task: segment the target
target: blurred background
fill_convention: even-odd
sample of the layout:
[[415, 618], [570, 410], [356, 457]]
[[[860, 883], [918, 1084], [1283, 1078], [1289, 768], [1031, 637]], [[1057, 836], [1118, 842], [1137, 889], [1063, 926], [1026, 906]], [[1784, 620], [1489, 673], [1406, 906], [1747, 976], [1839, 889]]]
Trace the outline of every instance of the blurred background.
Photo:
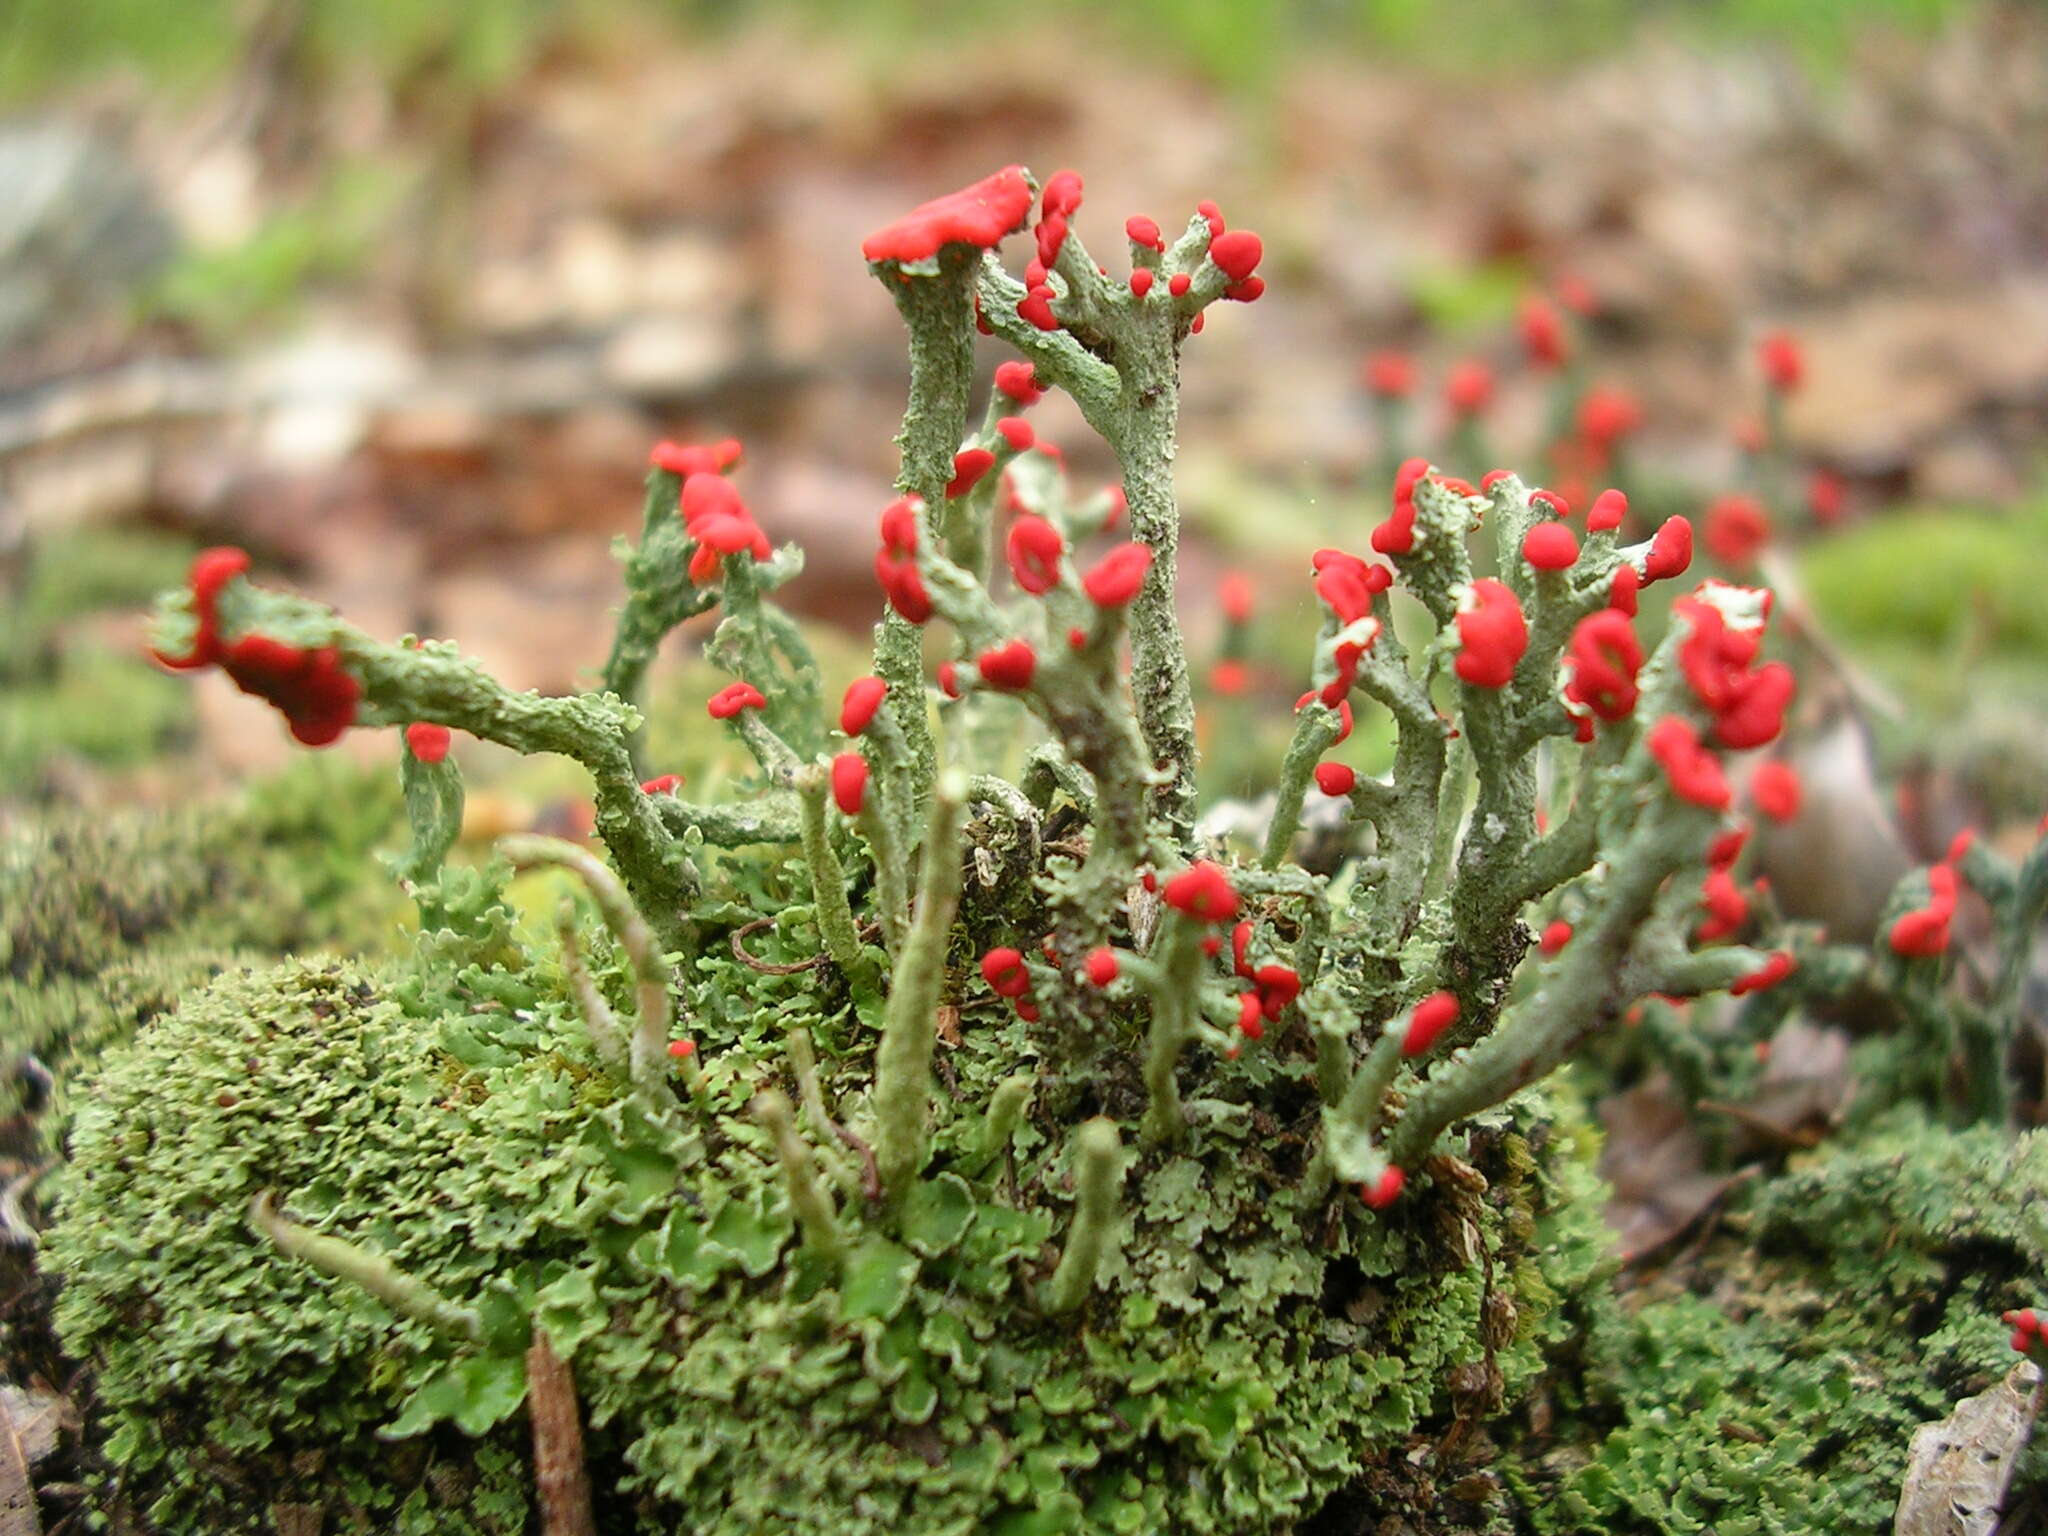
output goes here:
[[[1557, 411], [1603, 389], [1635, 414], [1600, 475], [1646, 507], [1693, 512], [1737, 487], [1768, 494], [1775, 541], [1827, 635], [1855, 660], [1883, 749], [1904, 761], [1935, 740], [1978, 741], [2017, 804], [2048, 786], [2048, 454], [2048, 10], [1956, 0], [1557, 0], [1538, 6], [1487, 0], [1166, 0], [1105, 10], [1064, 0], [1004, 11], [956, 0], [762, 4], [499, 0], [9, 0], [0, 25], [0, 803], [184, 794], [191, 770], [150, 777], [171, 750], [209, 776], [262, 768], [290, 751], [276, 719], [219, 677], [166, 679], [139, 662], [140, 605], [204, 543], [230, 542], [375, 633], [453, 636], [516, 686], [575, 688], [603, 657], [618, 577], [607, 539], [634, 527], [650, 440], [742, 437], [741, 487], [769, 536], [808, 548], [793, 602], [858, 646], [879, 605], [869, 569], [907, 372], [897, 314], [858, 256], [861, 236], [909, 207], [1013, 161], [1088, 178], [1078, 229], [1115, 272], [1129, 213], [1178, 227], [1203, 197], [1265, 236], [1268, 294], [1254, 307], [1220, 305], [1186, 353], [1182, 490], [1192, 533], [1184, 579], [1199, 652], [1227, 569], [1254, 576], [1250, 695], [1286, 711], [1307, 661], [1305, 551], [1329, 541], [1360, 545], [1381, 510], [1388, 441], [1363, 371], [1370, 355], [1396, 349], [1413, 368], [1404, 438], [1474, 480], [1495, 461], [1550, 478]], [[1806, 365], [1759, 480], [1766, 391], [1756, 344], [1785, 330]], [[1111, 465], [1053, 399], [1034, 416], [1085, 485]], [[1523, 318], [1531, 299], [1557, 307], [1569, 330], [1570, 378], [1532, 358]], [[1478, 362], [1492, 396], [1465, 438], [1448, 433], [1447, 380]]]

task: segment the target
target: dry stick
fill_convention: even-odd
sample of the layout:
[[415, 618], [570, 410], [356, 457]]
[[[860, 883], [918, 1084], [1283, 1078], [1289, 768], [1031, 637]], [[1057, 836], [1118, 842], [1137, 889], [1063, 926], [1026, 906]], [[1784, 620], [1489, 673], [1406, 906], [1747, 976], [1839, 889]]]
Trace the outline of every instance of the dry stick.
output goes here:
[[542, 1536], [595, 1536], [592, 1494], [585, 1460], [577, 1394], [571, 1365], [555, 1354], [545, 1330], [536, 1327], [526, 1358], [529, 1412], [532, 1432], [534, 1477]]

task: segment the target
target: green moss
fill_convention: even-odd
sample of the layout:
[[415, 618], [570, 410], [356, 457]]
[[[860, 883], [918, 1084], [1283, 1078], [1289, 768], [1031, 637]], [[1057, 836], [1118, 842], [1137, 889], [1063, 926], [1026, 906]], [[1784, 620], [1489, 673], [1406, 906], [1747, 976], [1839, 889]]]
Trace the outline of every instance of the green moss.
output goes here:
[[1513, 1477], [1534, 1530], [1572, 1535], [1701, 1532], [1798, 1536], [1889, 1528], [1914, 1427], [1945, 1416], [1958, 1399], [1987, 1389], [2012, 1363], [1997, 1313], [2030, 1300], [2048, 1263], [2048, 1137], [2034, 1133], [2015, 1142], [1990, 1129], [1951, 1133], [1896, 1115], [1863, 1145], [1827, 1150], [1808, 1164], [1756, 1188], [1736, 1218], [1746, 1232], [1708, 1260], [1713, 1293], [1639, 1296], [1630, 1307], [1608, 1300], [1591, 1308], [1575, 1412], [1552, 1432], [1553, 1448], [1522, 1447]]

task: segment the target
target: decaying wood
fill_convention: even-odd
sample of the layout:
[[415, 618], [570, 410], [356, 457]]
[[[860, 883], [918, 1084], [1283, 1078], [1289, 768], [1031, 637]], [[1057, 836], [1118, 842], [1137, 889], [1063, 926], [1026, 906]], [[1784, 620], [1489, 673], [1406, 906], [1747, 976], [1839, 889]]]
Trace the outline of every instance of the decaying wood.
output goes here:
[[554, 1353], [544, 1330], [537, 1329], [527, 1355], [529, 1410], [532, 1428], [535, 1484], [540, 1511], [542, 1536], [595, 1536], [591, 1490], [585, 1461], [575, 1383], [571, 1366]]
[[2009, 1483], [2041, 1405], [2042, 1381], [2039, 1368], [2023, 1360], [1993, 1389], [1962, 1401], [1946, 1419], [1921, 1426], [1913, 1435], [1893, 1536], [1994, 1536]]
[[0, 1536], [43, 1536], [33, 1481], [30, 1475], [30, 1460], [16, 1427], [14, 1406], [10, 1393], [0, 1391]]

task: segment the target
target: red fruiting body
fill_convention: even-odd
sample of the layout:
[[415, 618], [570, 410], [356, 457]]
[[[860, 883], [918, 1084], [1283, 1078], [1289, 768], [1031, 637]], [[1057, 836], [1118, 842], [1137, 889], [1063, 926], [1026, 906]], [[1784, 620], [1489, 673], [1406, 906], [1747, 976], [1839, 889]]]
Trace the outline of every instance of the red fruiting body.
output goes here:
[[1241, 1034], [1252, 1040], [1262, 1040], [1264, 1019], [1260, 994], [1256, 991], [1248, 991], [1240, 994], [1238, 1028]]
[[1532, 526], [1522, 542], [1522, 557], [1535, 570], [1552, 572], [1566, 570], [1576, 563], [1579, 553], [1578, 540], [1570, 528], [1559, 522], [1543, 521]]
[[698, 474], [722, 474], [736, 466], [742, 456], [742, 446], [737, 439], [728, 438], [712, 445], [683, 445], [670, 441], [663, 441], [656, 444], [650, 455], [650, 462], [654, 467], [683, 478]]
[[1382, 399], [1401, 399], [1412, 394], [1414, 387], [1414, 371], [1411, 359], [1404, 353], [1387, 350], [1370, 354], [1363, 365], [1363, 379], [1368, 392]]
[[1152, 270], [1145, 268], [1136, 268], [1129, 275], [1129, 288], [1133, 295], [1141, 299], [1147, 295], [1155, 279], [1155, 275]]
[[[1568, 518], [1571, 511], [1568, 499], [1555, 491], [1543, 488], [1535, 488], [1528, 495], [1532, 507], [1542, 509], [1539, 515], [1560, 519]], [[1464, 482], [1445, 479], [1444, 484], [1459, 487], [1469, 494], [1469, 487], [1465, 487]]]
[[1037, 1023], [1041, 1016], [1039, 1009], [1034, 1004], [1027, 1002], [1019, 1002], [1015, 1008], [1017, 1017], [1027, 1023]]
[[1234, 974], [1249, 979], [1253, 976], [1254, 972], [1248, 960], [1249, 944], [1255, 930], [1255, 924], [1249, 919], [1238, 922], [1234, 927], [1231, 934], [1232, 960]]
[[1696, 940], [1702, 943], [1710, 943], [1736, 933], [1748, 919], [1749, 909], [1747, 900], [1735, 884], [1732, 874], [1725, 867], [1710, 870], [1703, 883], [1701, 905], [1709, 916], [1696, 933]]
[[1705, 860], [1711, 868], [1723, 869], [1732, 867], [1740, 857], [1750, 832], [1749, 825], [1741, 825], [1718, 834], [1708, 848]]
[[445, 760], [451, 746], [452, 734], [447, 726], [421, 721], [411, 723], [405, 728], [404, 735], [408, 750], [421, 763], [438, 764]]
[[[1353, 710], [1347, 697], [1339, 701], [1320, 699], [1326, 704], [1336, 709], [1340, 717], [1340, 727], [1338, 735], [1333, 739], [1332, 745], [1340, 744], [1350, 736], [1355, 724]], [[1311, 689], [1296, 700], [1294, 708], [1297, 713], [1311, 702], [1320, 700], [1319, 692]]]
[[1807, 506], [1815, 521], [1822, 526], [1830, 526], [1840, 522], [1846, 510], [1847, 498], [1847, 484], [1841, 476], [1825, 469], [1817, 469], [1810, 476], [1807, 487]]
[[1589, 533], [1612, 531], [1619, 528], [1627, 513], [1628, 503], [1625, 494], [1615, 488], [1602, 491], [1594, 500], [1587, 514], [1587, 528]]
[[1633, 618], [1638, 612], [1638, 593], [1643, 579], [1631, 564], [1620, 564], [1615, 571], [1610, 586], [1608, 608]]
[[1042, 267], [1049, 270], [1057, 261], [1068, 232], [1068, 220], [1062, 215], [1054, 214], [1042, 219], [1034, 229], [1038, 261]]
[[835, 756], [830, 767], [830, 787], [835, 804], [842, 814], [851, 817], [858, 815], [862, 808], [869, 777], [869, 766], [865, 758], [857, 752], [845, 752]]
[[1469, 605], [1462, 602], [1456, 620], [1460, 647], [1453, 667], [1463, 681], [1478, 687], [1501, 688], [1508, 684], [1528, 645], [1528, 629], [1517, 599], [1509, 588], [1494, 578], [1481, 578], [1471, 583]]
[[1386, 1209], [1400, 1196], [1405, 1184], [1405, 1172], [1397, 1166], [1388, 1166], [1374, 1181], [1360, 1186], [1360, 1198], [1368, 1208], [1376, 1211]]
[[685, 1038], [671, 1041], [667, 1047], [667, 1054], [672, 1058], [679, 1061], [686, 1060], [695, 1054], [697, 1048], [694, 1040]]
[[1556, 309], [1540, 295], [1530, 295], [1524, 299], [1518, 312], [1518, 324], [1525, 352], [1530, 362], [1539, 369], [1553, 370], [1563, 365], [1568, 351], [1566, 333]]
[[956, 662], [948, 661], [940, 664], [936, 670], [936, 679], [943, 694], [949, 699], [959, 699], [962, 695], [958, 680], [958, 668]]
[[1323, 794], [1333, 797], [1344, 797], [1351, 794], [1356, 784], [1356, 771], [1348, 765], [1334, 762], [1325, 762], [1317, 765], [1314, 775], [1317, 786]]
[[1266, 287], [1264, 279], [1257, 276], [1252, 276], [1228, 285], [1223, 290], [1222, 298], [1230, 301], [1244, 303], [1252, 303], [1262, 296]]
[[1258, 968], [1253, 976], [1262, 1013], [1267, 1022], [1277, 1022], [1299, 994], [1301, 989], [1300, 977], [1292, 967], [1276, 963], [1271, 963]]
[[1676, 576], [1684, 572], [1690, 564], [1692, 553], [1692, 528], [1689, 520], [1681, 516], [1672, 516], [1663, 523], [1653, 537], [1643, 573], [1643, 580], [1646, 584]]
[[1233, 571], [1225, 574], [1219, 585], [1219, 599], [1226, 618], [1231, 624], [1242, 626], [1250, 621], [1254, 605], [1254, 591], [1250, 578], [1240, 572]]
[[1259, 236], [1249, 230], [1237, 229], [1213, 237], [1209, 250], [1209, 259], [1236, 284], [1250, 277], [1262, 258], [1263, 246]]
[[1958, 882], [1954, 869], [1945, 864], [1936, 864], [1928, 870], [1929, 901], [1925, 907], [1907, 912], [1894, 921], [1888, 935], [1889, 946], [1897, 955], [1909, 958], [1930, 958], [1945, 953], [1950, 941], [1950, 927], [1958, 897]]
[[1789, 822], [1798, 815], [1802, 799], [1802, 784], [1797, 770], [1789, 764], [1778, 759], [1760, 764], [1751, 777], [1749, 788], [1751, 799], [1765, 816], [1776, 822]]
[[1053, 174], [1045, 183], [1041, 198], [1041, 217], [1069, 217], [1080, 208], [1083, 200], [1083, 180], [1079, 173], [1072, 170], [1063, 170]]
[[1653, 758], [1663, 767], [1672, 791], [1681, 799], [1713, 811], [1727, 810], [1732, 798], [1719, 760], [1700, 741], [1692, 725], [1678, 716], [1665, 716], [1650, 730], [1645, 742]]
[[1234, 659], [1224, 659], [1217, 662], [1212, 666], [1208, 675], [1209, 686], [1216, 693], [1227, 696], [1236, 696], [1244, 693], [1249, 681], [1248, 670], [1244, 662]]
[[1492, 469], [1483, 475], [1480, 482], [1480, 492], [1490, 495], [1496, 485], [1511, 477], [1511, 472], [1504, 469]]
[[1030, 978], [1020, 951], [1012, 947], [1000, 947], [991, 950], [984, 956], [981, 967], [985, 981], [998, 996], [1015, 999], [1025, 996], [1030, 989]]
[[2017, 1352], [2029, 1353], [2041, 1344], [2043, 1332], [2043, 1323], [2033, 1308], [2006, 1311], [2001, 1317], [2001, 1321], [2012, 1330], [2010, 1341], [2011, 1348]]
[[1049, 305], [1054, 292], [1049, 285], [1039, 284], [1030, 288], [1025, 299], [1020, 301], [1016, 307], [1016, 313], [1040, 331], [1050, 332], [1059, 329], [1059, 322]]
[[1641, 407], [1632, 394], [1615, 388], [1595, 387], [1587, 391], [1578, 408], [1577, 425], [1579, 435], [1592, 447], [1604, 454], [1615, 444], [1640, 428], [1643, 418]]
[[1206, 200], [1197, 203], [1195, 212], [1207, 222], [1212, 240], [1224, 234], [1226, 227], [1217, 204], [1212, 201]]
[[1150, 249], [1156, 252], [1163, 252], [1166, 244], [1156, 221], [1144, 215], [1133, 215], [1125, 221], [1126, 237], [1133, 246]]
[[1764, 509], [1753, 497], [1731, 493], [1718, 498], [1710, 504], [1705, 514], [1704, 541], [1714, 557], [1725, 565], [1740, 569], [1750, 566], [1770, 537], [1770, 524]]
[[1491, 402], [1494, 384], [1492, 371], [1485, 363], [1474, 360], [1468, 360], [1455, 365], [1446, 379], [1445, 399], [1453, 415], [1462, 418], [1474, 417], [1483, 412]]
[[1001, 691], [1019, 692], [1029, 688], [1035, 672], [1036, 655], [1029, 643], [1021, 639], [1014, 639], [984, 652], [976, 659], [976, 667], [984, 683]]
[[1797, 338], [1785, 331], [1774, 331], [1761, 338], [1758, 344], [1758, 358], [1767, 383], [1771, 389], [1780, 393], [1791, 393], [1799, 388], [1804, 376], [1804, 352]]
[[1575, 628], [1567, 646], [1565, 699], [1590, 709], [1597, 717], [1610, 722], [1626, 718], [1634, 709], [1638, 693], [1636, 680], [1645, 658], [1628, 615], [1608, 607], [1588, 615]]
[[843, 697], [839, 724], [842, 732], [851, 737], [863, 734], [875, 716], [887, 694], [888, 686], [880, 677], [868, 676], [857, 679], [848, 686]]
[[1078, 652], [1086, 649], [1089, 637], [1087, 630], [1075, 625], [1068, 630], [1067, 638], [1070, 649]]
[[671, 773], [658, 776], [642, 783], [639, 787], [644, 794], [653, 795], [673, 792], [683, 783], [682, 775]]
[[1105, 946], [1091, 951], [1084, 963], [1085, 974], [1090, 984], [1098, 988], [1106, 988], [1120, 975], [1120, 964], [1114, 950]]
[[891, 605], [899, 615], [912, 624], [924, 624], [931, 616], [932, 608], [915, 561], [918, 538], [918, 523], [923, 504], [921, 498], [911, 493], [890, 504], [880, 516], [881, 547], [875, 559], [875, 573]]
[[1186, 294], [1191, 286], [1192, 282], [1191, 274], [1180, 273], [1172, 276], [1168, 282], [1168, 290], [1170, 295], [1177, 298]]
[[1042, 398], [1046, 391], [1038, 384], [1032, 363], [1025, 361], [1011, 361], [1000, 364], [995, 370], [994, 381], [996, 389], [1012, 400], [1021, 408], [1028, 408]]
[[1326, 548], [1315, 552], [1311, 562], [1316, 573], [1314, 587], [1318, 598], [1328, 606], [1343, 625], [1350, 625], [1371, 614], [1373, 598], [1391, 586], [1392, 576], [1387, 569], [1340, 550]]
[[1418, 1002], [1413, 1010], [1402, 1044], [1402, 1056], [1411, 1058], [1424, 1054], [1430, 1050], [1441, 1035], [1459, 1016], [1460, 1004], [1454, 993], [1440, 990]]
[[1977, 834], [1975, 828], [1966, 826], [1955, 834], [1951, 840], [1945, 853], [1943, 862], [1952, 866], [1959, 866], [1976, 842]]
[[[1115, 528], [1128, 513], [1128, 496], [1121, 484], [1113, 484], [1106, 487], [1103, 493], [1107, 501], [1107, 508], [1101, 525], [1103, 532]], [[1057, 456], [1057, 451], [1042, 443], [1040, 450]]]
[[1010, 451], [1020, 453], [1029, 450], [1035, 442], [1035, 432], [1029, 423], [1020, 416], [1007, 416], [997, 420], [996, 429]]
[[1370, 537], [1371, 546], [1378, 553], [1396, 555], [1411, 553], [1414, 545], [1415, 508], [1413, 502], [1414, 489], [1428, 473], [1428, 461], [1417, 457], [1406, 460], [1398, 467], [1392, 491], [1393, 514], [1389, 519], [1375, 527]]
[[234, 547], [216, 547], [201, 551], [194, 559], [188, 578], [196, 629], [192, 650], [183, 658], [174, 658], [157, 651], [151, 653], [159, 663], [174, 670], [190, 670], [213, 664], [221, 658], [217, 604], [218, 596], [229, 580], [246, 573], [251, 559], [245, 551]]
[[1013, 577], [1021, 589], [1034, 595], [1043, 595], [1058, 584], [1060, 562], [1066, 549], [1061, 535], [1049, 521], [1032, 514], [1024, 514], [1013, 522], [1006, 544], [1006, 558]]
[[751, 683], [739, 681], [728, 685], [712, 696], [707, 705], [708, 714], [715, 719], [730, 719], [746, 709], [765, 709], [766, 699]]
[[1082, 587], [1088, 598], [1100, 608], [1120, 608], [1131, 602], [1137, 595], [1153, 562], [1154, 554], [1151, 548], [1141, 543], [1128, 542], [1107, 553], [1083, 578]]
[[903, 218], [866, 238], [861, 251], [869, 262], [919, 263], [935, 256], [946, 245], [963, 244], [985, 249], [997, 246], [1004, 237], [1022, 227], [1030, 213], [1032, 194], [1022, 166], [1013, 165], [947, 196], [922, 204]]
[[1751, 671], [1760, 643], [1756, 632], [1731, 628], [1715, 605], [1696, 596], [1677, 600], [1673, 611], [1688, 623], [1688, 633], [1678, 649], [1680, 669], [1696, 698], [1714, 716], [1713, 735], [1720, 744], [1738, 751], [1766, 745], [1780, 733], [1784, 711], [1794, 693], [1794, 679], [1788, 667], [1775, 661]]
[[1731, 995], [1739, 997], [1774, 987], [1791, 975], [1796, 967], [1793, 957], [1785, 951], [1776, 951], [1771, 953], [1763, 966], [1731, 983], [1728, 989]]
[[1567, 921], [1557, 919], [1549, 923], [1544, 929], [1538, 943], [1539, 952], [1546, 957], [1554, 957], [1568, 944], [1573, 934], [1573, 926]]
[[995, 462], [995, 454], [989, 450], [977, 447], [964, 449], [956, 453], [954, 460], [954, 476], [945, 489], [948, 499], [966, 495]]
[[1167, 905], [1200, 922], [1212, 924], [1228, 921], [1237, 914], [1238, 897], [1225, 872], [1215, 863], [1205, 860], [1193, 863], [1166, 882], [1162, 895]]
[[1209, 958], [1214, 958], [1220, 951], [1222, 942], [1219, 937], [1212, 935], [1202, 939], [1200, 946], [1202, 953]]

